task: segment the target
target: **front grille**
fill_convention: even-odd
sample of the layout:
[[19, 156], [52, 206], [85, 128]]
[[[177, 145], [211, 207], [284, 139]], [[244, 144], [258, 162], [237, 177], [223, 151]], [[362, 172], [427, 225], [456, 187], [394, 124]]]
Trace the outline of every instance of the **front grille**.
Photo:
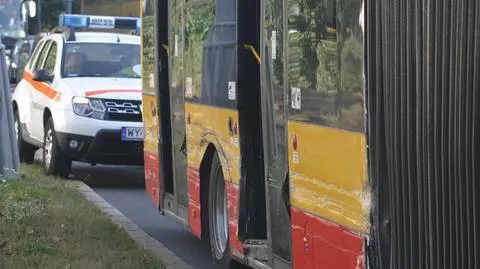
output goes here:
[[105, 136], [105, 143], [102, 143], [99, 148], [99, 152], [102, 154], [108, 155], [115, 154], [138, 154], [140, 155], [143, 151], [143, 142], [139, 141], [127, 141], [129, 142], [121, 141], [117, 136], [113, 137], [113, 136], [109, 138]]
[[113, 121], [141, 122], [142, 122], [141, 101], [125, 100], [107, 100], [103, 100], [107, 110], [107, 115], [106, 120]]

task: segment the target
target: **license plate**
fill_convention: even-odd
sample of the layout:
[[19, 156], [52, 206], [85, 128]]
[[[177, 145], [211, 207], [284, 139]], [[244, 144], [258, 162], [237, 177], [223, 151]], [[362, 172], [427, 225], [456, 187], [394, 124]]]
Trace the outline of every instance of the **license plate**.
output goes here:
[[121, 139], [124, 141], [139, 141], [143, 140], [144, 136], [144, 131], [142, 127], [122, 127], [121, 132]]

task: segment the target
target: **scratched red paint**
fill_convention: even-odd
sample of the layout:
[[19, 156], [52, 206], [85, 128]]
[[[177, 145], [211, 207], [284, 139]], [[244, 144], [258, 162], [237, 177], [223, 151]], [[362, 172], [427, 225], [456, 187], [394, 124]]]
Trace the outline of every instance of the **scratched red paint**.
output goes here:
[[[199, 238], [201, 238], [201, 214], [200, 191], [200, 178], [198, 170], [188, 167], [187, 172], [188, 205], [188, 212], [189, 214], [188, 219], [189, 227], [193, 234]], [[229, 239], [230, 247], [234, 249], [243, 254], [243, 245], [238, 239], [237, 235], [238, 223], [238, 191], [237, 186], [229, 183], [224, 183], [227, 191], [227, 198], [229, 218]]]
[[200, 193], [200, 178], [198, 170], [188, 167], [187, 170], [187, 180], [188, 202], [188, 219], [189, 227], [192, 233], [199, 238], [201, 238], [201, 220]]
[[148, 194], [158, 208], [159, 202], [159, 196], [158, 194], [160, 189], [160, 185], [159, 166], [158, 157], [154, 154], [144, 151], [145, 182], [146, 190]]
[[230, 248], [235, 250], [243, 254], [243, 244], [239, 241], [237, 236], [238, 232], [238, 186], [234, 184], [230, 183], [225, 183], [225, 185], [227, 192], [228, 213], [229, 215], [229, 236]]
[[305, 213], [295, 208], [291, 208], [292, 232], [292, 269], [320, 269], [328, 268], [351, 269], [364, 269], [362, 256], [363, 252], [363, 238], [350, 232], [346, 229], [313, 216]]

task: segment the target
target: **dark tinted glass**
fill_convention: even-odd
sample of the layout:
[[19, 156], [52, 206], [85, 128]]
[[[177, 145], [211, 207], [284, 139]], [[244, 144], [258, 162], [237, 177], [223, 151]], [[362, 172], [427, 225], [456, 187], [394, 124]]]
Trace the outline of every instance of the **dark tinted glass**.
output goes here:
[[337, 128], [358, 131], [364, 131], [364, 100], [363, 91], [364, 87], [363, 68], [363, 35], [359, 25], [360, 0], [345, 1], [338, 0], [305, 1], [289, 0], [289, 34], [288, 38], [289, 52], [289, 65], [290, 119]]

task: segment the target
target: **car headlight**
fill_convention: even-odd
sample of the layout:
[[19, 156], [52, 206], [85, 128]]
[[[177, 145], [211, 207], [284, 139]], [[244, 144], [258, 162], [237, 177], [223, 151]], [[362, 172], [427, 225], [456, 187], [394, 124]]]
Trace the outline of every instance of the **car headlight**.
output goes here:
[[73, 109], [74, 113], [80, 116], [88, 117], [96, 119], [102, 120], [106, 118], [106, 109], [103, 103], [100, 99], [96, 99], [83, 97], [77, 97], [73, 97], [72, 101]]

